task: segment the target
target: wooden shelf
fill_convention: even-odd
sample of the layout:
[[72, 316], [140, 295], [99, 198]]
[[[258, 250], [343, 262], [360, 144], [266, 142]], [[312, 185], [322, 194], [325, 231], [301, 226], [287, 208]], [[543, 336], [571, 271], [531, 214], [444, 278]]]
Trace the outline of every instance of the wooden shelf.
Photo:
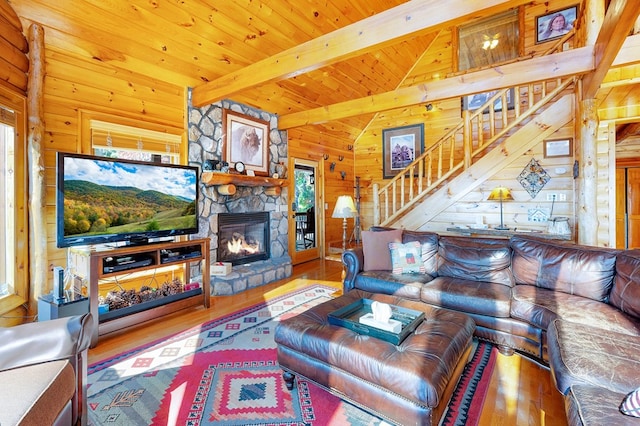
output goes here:
[[203, 172], [201, 179], [205, 185], [228, 185], [230, 184], [239, 186], [254, 187], [260, 186], [269, 187], [282, 187], [287, 185], [288, 181], [284, 179], [276, 179], [268, 177], [258, 176], [249, 176], [237, 174], [232, 174], [212, 172]]

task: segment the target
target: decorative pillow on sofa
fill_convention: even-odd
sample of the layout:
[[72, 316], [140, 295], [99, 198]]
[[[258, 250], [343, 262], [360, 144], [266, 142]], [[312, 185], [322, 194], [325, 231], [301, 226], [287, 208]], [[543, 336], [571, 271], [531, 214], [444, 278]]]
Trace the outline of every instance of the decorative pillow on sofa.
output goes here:
[[389, 244], [393, 242], [401, 242], [403, 229], [401, 229], [386, 231], [362, 231], [362, 240], [364, 260], [363, 271], [380, 270], [387, 271], [391, 271], [392, 267], [391, 258], [389, 248]]
[[620, 410], [623, 414], [635, 417], [640, 417], [640, 387], [627, 395], [620, 406]]
[[421, 258], [421, 244], [416, 241], [403, 244], [401, 243], [390, 243], [389, 246], [391, 256], [392, 268], [392, 273], [395, 274], [420, 273], [424, 274], [426, 270]]

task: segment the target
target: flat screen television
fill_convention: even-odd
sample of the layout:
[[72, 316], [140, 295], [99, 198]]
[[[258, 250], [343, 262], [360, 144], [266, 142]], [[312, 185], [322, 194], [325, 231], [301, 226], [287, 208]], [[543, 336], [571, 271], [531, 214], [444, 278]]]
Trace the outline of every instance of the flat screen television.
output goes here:
[[198, 181], [199, 171], [197, 167], [137, 161], [70, 153], [58, 152], [57, 159], [56, 216], [58, 247], [125, 242], [129, 244], [142, 244], [154, 239], [198, 233]]

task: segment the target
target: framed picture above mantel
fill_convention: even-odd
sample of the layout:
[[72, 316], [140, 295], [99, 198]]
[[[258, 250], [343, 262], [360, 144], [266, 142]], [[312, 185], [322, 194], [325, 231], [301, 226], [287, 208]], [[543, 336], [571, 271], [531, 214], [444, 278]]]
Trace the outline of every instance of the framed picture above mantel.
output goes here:
[[268, 122], [233, 111], [225, 109], [223, 111], [223, 139], [225, 156], [225, 160], [232, 165], [236, 163], [242, 163], [247, 171], [251, 171], [258, 176], [269, 176], [269, 136], [270, 130]]

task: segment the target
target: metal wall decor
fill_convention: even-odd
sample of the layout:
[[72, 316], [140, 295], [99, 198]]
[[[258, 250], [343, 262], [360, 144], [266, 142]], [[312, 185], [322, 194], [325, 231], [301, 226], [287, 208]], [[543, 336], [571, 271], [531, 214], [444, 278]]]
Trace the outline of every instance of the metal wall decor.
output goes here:
[[520, 174], [517, 179], [522, 186], [529, 194], [534, 199], [540, 191], [550, 179], [549, 175], [540, 165], [535, 159], [531, 159], [531, 161], [527, 164]]

